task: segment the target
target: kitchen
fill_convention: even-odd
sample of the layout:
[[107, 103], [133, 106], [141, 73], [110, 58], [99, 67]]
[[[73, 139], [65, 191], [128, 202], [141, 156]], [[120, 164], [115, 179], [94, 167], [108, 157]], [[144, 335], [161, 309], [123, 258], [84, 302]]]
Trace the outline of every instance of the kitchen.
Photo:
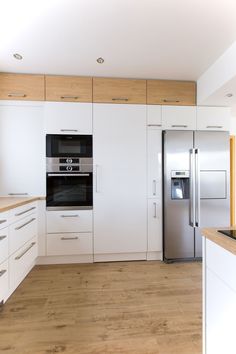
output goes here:
[[[234, 148], [230, 148], [230, 135], [233, 147], [235, 131], [234, 105], [235, 47], [233, 32], [233, 5], [228, 4], [223, 15], [223, 2], [211, 13], [209, 4], [194, 5], [195, 14], [189, 8], [178, 10], [175, 21], [167, 35], [174, 35], [175, 22], [178, 35], [186, 33], [186, 29], [178, 24], [177, 18], [192, 14], [193, 22], [189, 29], [193, 37], [198, 24], [193, 21], [196, 15], [201, 20], [201, 6], [206, 7], [207, 18], [215, 21], [209, 34], [207, 45], [201, 42], [198, 49], [205, 50], [210, 42], [216, 46], [205, 55], [198, 56], [198, 68], [194, 59], [194, 49], [187, 37], [185, 44], [185, 57], [191, 54], [192, 66], [181, 60], [183, 54], [173, 48], [173, 55], [178, 56], [176, 71], [172, 72], [173, 60], [166, 61], [171, 49], [160, 41], [159, 46], [167, 56], [163, 62], [158, 56], [158, 50], [152, 58], [144, 55], [136, 57], [129, 48], [128, 38], [123, 45], [123, 52], [135, 61], [136, 65], [125, 64], [120, 52], [105, 46], [106, 32], [111, 25], [115, 37], [120, 35], [115, 17], [125, 16], [127, 31], [131, 17], [137, 30], [143, 10], [149, 17], [159, 9], [168, 12], [168, 6], [161, 1], [157, 3], [139, 4], [129, 1], [128, 10], [124, 3], [98, 1], [91, 11], [84, 1], [72, 1], [70, 9], [63, 0], [60, 4], [53, 2], [31, 3], [25, 0], [23, 8], [16, 4], [10, 22], [9, 17], [10, 5], [5, 6], [4, 33], [15, 20], [21, 30], [5, 36], [0, 77], [0, 278], [1, 303], [0, 322], [0, 351], [8, 353], [117, 353], [208, 354], [221, 352], [225, 341], [232, 343], [233, 334], [225, 324], [214, 330], [217, 317], [210, 317], [218, 305], [223, 306], [222, 298], [215, 297], [215, 307], [211, 308], [214, 281], [207, 275], [216, 265], [208, 262], [208, 255], [219, 255], [218, 245], [231, 252], [235, 241], [219, 241], [216, 248], [211, 245], [215, 236], [209, 236], [209, 227], [224, 228], [234, 225]], [[72, 40], [74, 27], [80, 33], [86, 33], [86, 41], [94, 43], [94, 31], [84, 19], [87, 15], [94, 24], [105, 18], [98, 37], [100, 46], [88, 53], [80, 36], [77, 44]], [[226, 28], [223, 42], [211, 41], [210, 36], [218, 38], [214, 32], [221, 29], [216, 20], [218, 15]], [[150, 25], [145, 20], [146, 32], [150, 51], [153, 35]], [[227, 270], [229, 254], [221, 256]], [[150, 23], [163, 29], [166, 25], [164, 20], [158, 24]], [[65, 50], [60, 54], [60, 33]], [[233, 353], [234, 348], [229, 344], [227, 354]], [[232, 314], [226, 318], [232, 320], [234, 304], [232, 299]], [[48, 31], [52, 24], [58, 31]], [[203, 284], [203, 311], [201, 289]], [[168, 4], [176, 10], [176, 4]], [[131, 30], [129, 39], [134, 38]], [[225, 67], [229, 68], [226, 76]]]

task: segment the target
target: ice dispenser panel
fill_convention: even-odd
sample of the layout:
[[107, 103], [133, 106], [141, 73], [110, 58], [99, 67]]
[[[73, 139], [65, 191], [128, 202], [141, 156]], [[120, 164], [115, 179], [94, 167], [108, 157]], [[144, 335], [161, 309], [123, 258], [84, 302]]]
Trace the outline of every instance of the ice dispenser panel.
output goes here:
[[175, 200], [182, 199], [189, 199], [189, 171], [171, 171], [171, 199]]

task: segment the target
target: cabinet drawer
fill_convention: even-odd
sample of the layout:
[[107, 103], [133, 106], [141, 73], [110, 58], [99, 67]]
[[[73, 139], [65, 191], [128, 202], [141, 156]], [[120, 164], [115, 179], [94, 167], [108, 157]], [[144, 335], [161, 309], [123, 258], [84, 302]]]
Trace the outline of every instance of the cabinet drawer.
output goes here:
[[22, 281], [32, 268], [34, 266], [37, 255], [38, 249], [37, 238], [35, 237], [29, 241], [9, 258], [10, 276], [10, 288], [11, 292], [15, 290], [15, 289], [19, 284]]
[[157, 199], [149, 199], [148, 202], [148, 250], [149, 252], [158, 251], [162, 251], [162, 209], [161, 200]]
[[197, 107], [197, 130], [218, 131], [229, 131], [230, 129], [230, 108], [228, 107]]
[[5, 228], [0, 230], [0, 263], [1, 263], [7, 259], [9, 254], [9, 241], [8, 232], [8, 228]]
[[10, 256], [12, 254], [21, 247], [29, 240], [36, 236], [37, 236], [37, 219], [36, 214], [33, 214], [21, 220], [9, 226], [9, 252]]
[[0, 264], [0, 302], [6, 298], [8, 294], [9, 290], [9, 273], [8, 260], [3, 263]]
[[95, 78], [93, 78], [93, 102], [98, 103], [104, 103], [127, 104], [146, 104], [146, 80], [124, 79]]
[[44, 101], [44, 75], [32, 75], [18, 74], [0, 73], [0, 100], [21, 100]]
[[29, 203], [22, 206], [20, 206], [11, 210], [9, 215], [12, 223], [18, 222], [19, 220], [29, 216], [30, 215], [37, 212], [37, 202], [32, 202], [34, 203]]
[[47, 234], [47, 256], [60, 255], [72, 255], [89, 254], [93, 254], [93, 248], [92, 233], [62, 233], [58, 234]]
[[162, 107], [158, 105], [148, 105], [147, 108], [147, 126], [151, 129], [162, 129]]
[[88, 77], [64, 76], [45, 76], [46, 94], [46, 101], [52, 101], [73, 102], [92, 102], [92, 78]]
[[7, 225], [8, 227], [9, 216], [9, 212], [7, 211], [8, 212], [4, 212], [0, 213], [0, 229], [5, 228]]
[[196, 82], [184, 81], [160, 80], [147, 80], [147, 104], [171, 105], [182, 105], [186, 106], [191, 105], [196, 105]]
[[47, 233], [54, 233], [75, 232], [92, 232], [92, 211], [88, 210], [79, 210], [71, 211], [51, 211], [47, 212]]
[[173, 130], [196, 130], [196, 107], [189, 107], [167, 106], [163, 106], [162, 109], [162, 125], [164, 130], [168, 129]]

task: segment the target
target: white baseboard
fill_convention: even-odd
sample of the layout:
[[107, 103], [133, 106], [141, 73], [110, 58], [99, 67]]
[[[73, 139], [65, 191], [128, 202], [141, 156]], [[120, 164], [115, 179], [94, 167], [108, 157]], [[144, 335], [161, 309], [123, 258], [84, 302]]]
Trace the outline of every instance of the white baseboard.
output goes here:
[[82, 263], [93, 263], [93, 255], [72, 255], [70, 256], [50, 256], [38, 257], [37, 260], [36, 264], [38, 265], [57, 264], [63, 264]]
[[120, 261], [130, 261], [141, 260], [145, 260], [147, 259], [147, 255], [146, 252], [142, 252], [144, 253], [126, 253], [108, 254], [94, 254], [94, 262], [104, 262], [115, 261], [113, 262]]
[[159, 260], [161, 261], [163, 260], [163, 256], [162, 252], [147, 252], [147, 261], [155, 260]]

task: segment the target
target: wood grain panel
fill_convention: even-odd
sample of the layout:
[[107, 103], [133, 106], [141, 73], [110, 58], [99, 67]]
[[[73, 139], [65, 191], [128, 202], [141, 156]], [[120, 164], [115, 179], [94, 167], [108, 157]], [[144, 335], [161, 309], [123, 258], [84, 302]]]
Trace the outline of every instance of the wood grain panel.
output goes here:
[[92, 102], [92, 77], [64, 76], [45, 76], [46, 94], [46, 101], [52, 101], [73, 102]]
[[98, 103], [103, 103], [126, 104], [146, 104], [146, 80], [127, 79], [103, 78], [93, 78], [93, 102]]
[[196, 105], [196, 82], [184, 81], [162, 80], [147, 80], [147, 104], [173, 105], [186, 105], [184, 106], [192, 105]]
[[44, 76], [42, 75], [15, 74], [8, 73], [0, 73], [0, 100], [21, 100], [42, 101], [45, 99], [44, 82]]

